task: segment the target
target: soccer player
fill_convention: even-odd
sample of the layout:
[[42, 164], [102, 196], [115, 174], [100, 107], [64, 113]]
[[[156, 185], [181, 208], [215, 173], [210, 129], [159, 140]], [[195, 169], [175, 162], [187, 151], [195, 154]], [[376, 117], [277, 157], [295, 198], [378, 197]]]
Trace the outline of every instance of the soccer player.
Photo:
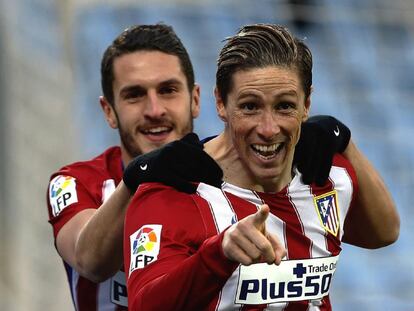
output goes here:
[[[224, 182], [220, 188], [203, 183], [196, 183], [196, 193], [185, 193], [159, 183], [141, 184], [126, 213], [124, 240], [124, 264], [128, 277], [129, 307], [134, 310], [331, 310], [329, 290], [341, 249], [341, 242], [368, 248], [385, 246], [397, 240], [399, 229], [399, 218], [390, 195], [377, 172], [351, 141], [346, 144], [343, 154], [335, 154], [328, 178], [323, 184], [305, 184], [298, 168], [302, 165], [294, 165], [295, 149], [309, 114], [312, 82], [312, 56], [307, 46], [283, 27], [271, 24], [257, 24], [243, 27], [236, 35], [228, 39], [219, 56], [215, 92], [218, 115], [225, 125], [223, 132], [205, 144], [204, 149], [222, 167]], [[153, 158], [147, 157], [148, 162], [135, 162], [127, 168], [125, 175], [139, 163], [151, 169]], [[168, 159], [168, 151], [157, 151], [163, 160]], [[333, 135], [341, 135], [342, 128], [333, 126]], [[177, 145], [169, 145], [172, 151]]]
[[[50, 179], [48, 194], [49, 221], [53, 227], [56, 248], [64, 263], [70, 287], [73, 302], [76, 310], [124, 310], [127, 306], [127, 294], [124, 273], [121, 268], [123, 263], [122, 241], [125, 210], [138, 184], [126, 187], [122, 180], [123, 170], [133, 158], [180, 138], [193, 129], [193, 119], [199, 115], [200, 95], [200, 87], [195, 83], [193, 68], [187, 51], [171, 27], [163, 24], [133, 26], [122, 32], [106, 50], [102, 58], [101, 71], [103, 97], [99, 98], [108, 126], [119, 131], [120, 146], [111, 147], [93, 159], [70, 164], [53, 173]], [[185, 177], [214, 184], [215, 177], [210, 171], [191, 170]], [[154, 178], [153, 169], [143, 170], [144, 166], [134, 171], [131, 178], [135, 183], [150, 178]], [[168, 173], [172, 171], [184, 174], [185, 170], [181, 171], [173, 167], [167, 167], [160, 171], [162, 179], [173, 176], [174, 185], [179, 177]], [[204, 157], [204, 163], [206, 168], [212, 167], [209, 158]], [[315, 176], [309, 173], [310, 180], [318, 178], [326, 179], [325, 175]], [[191, 159], [192, 155], [189, 151], [184, 157]], [[192, 169], [189, 164], [185, 163], [186, 169]], [[172, 161], [167, 165], [171, 166], [177, 162]], [[332, 158], [327, 152], [322, 155]], [[214, 179], [209, 180], [210, 174]]]
[[124, 271], [120, 270], [123, 263], [122, 243], [124, 214], [134, 189], [128, 189], [122, 181], [124, 167], [136, 156], [159, 147], [164, 144], [178, 139], [193, 130], [193, 119], [199, 115], [200, 89], [194, 81], [193, 68], [187, 51], [171, 27], [163, 24], [132, 26], [120, 34], [106, 50], [102, 58], [101, 71], [103, 96], [99, 100], [108, 124], [112, 129], [118, 129], [120, 138], [120, 146], [110, 147], [92, 160], [73, 163], [52, 174], [49, 185], [48, 198], [49, 222], [52, 223], [57, 251], [64, 261], [75, 309], [80, 311], [105, 310], [127, 310], [127, 297]]

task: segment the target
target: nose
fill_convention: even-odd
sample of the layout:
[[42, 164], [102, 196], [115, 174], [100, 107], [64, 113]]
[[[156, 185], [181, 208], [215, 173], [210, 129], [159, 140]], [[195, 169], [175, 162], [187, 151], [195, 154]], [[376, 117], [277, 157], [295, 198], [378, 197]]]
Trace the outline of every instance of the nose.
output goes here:
[[165, 108], [163, 104], [155, 91], [150, 90], [147, 94], [147, 100], [145, 105], [144, 116], [145, 116], [152, 119], [157, 119], [163, 117], [166, 112]]
[[277, 135], [280, 131], [280, 128], [276, 117], [270, 112], [263, 112], [257, 128], [258, 135], [264, 139], [265, 140], [272, 140], [276, 134]]

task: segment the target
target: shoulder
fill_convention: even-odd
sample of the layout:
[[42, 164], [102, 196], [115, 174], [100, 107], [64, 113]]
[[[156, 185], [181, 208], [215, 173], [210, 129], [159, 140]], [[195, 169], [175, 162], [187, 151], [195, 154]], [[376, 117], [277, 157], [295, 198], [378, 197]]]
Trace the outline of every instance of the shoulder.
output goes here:
[[333, 158], [333, 166], [336, 166], [345, 168], [349, 169], [353, 169], [353, 167], [349, 160], [342, 154], [338, 153], [336, 153]]
[[338, 182], [343, 181], [352, 183], [354, 190], [357, 190], [358, 183], [356, 173], [354, 168], [350, 161], [344, 156], [344, 155], [336, 153], [334, 157], [330, 174], [330, 178], [333, 179], [338, 179]]
[[138, 187], [137, 191], [134, 196], [131, 203], [131, 208], [136, 208], [144, 206], [151, 206], [158, 209], [171, 208], [177, 206], [191, 206], [195, 205], [194, 200], [194, 195], [181, 192], [172, 187], [165, 185], [161, 183], [156, 183], [152, 182], [142, 184]]
[[192, 226], [192, 222], [196, 222], [201, 219], [200, 211], [195, 201], [196, 194], [189, 194], [178, 191], [173, 188], [160, 183], [145, 183], [140, 185], [131, 202], [128, 207], [126, 215], [126, 224], [131, 224], [135, 227], [139, 225], [151, 223], [161, 223], [167, 226], [180, 227]]
[[346, 197], [353, 197], [358, 190], [358, 182], [354, 168], [349, 160], [341, 154], [337, 153], [334, 156], [329, 174], [329, 178], [323, 186], [319, 186], [315, 184], [308, 185], [303, 183], [300, 172], [296, 170], [296, 175], [294, 179], [288, 187], [288, 191], [289, 195], [300, 193], [312, 195], [316, 195], [334, 190]]
[[81, 161], [70, 164], [63, 167], [51, 175], [47, 188], [47, 199], [50, 219], [54, 219], [62, 214], [61, 219], [65, 215], [70, 218], [80, 211], [89, 208], [98, 208], [107, 197], [114, 191], [116, 186], [122, 178], [122, 168], [120, 162], [115, 161], [120, 166], [119, 170], [109, 169], [104, 165], [109, 162], [105, 158], [117, 159], [116, 155], [119, 151], [119, 155], [118, 160], [120, 161], [120, 150], [116, 148], [110, 148], [98, 156], [88, 161]]
[[115, 146], [109, 148], [99, 155], [91, 159], [83, 161], [79, 161], [71, 163], [62, 167], [51, 175], [50, 178], [51, 183], [52, 183], [61, 176], [66, 177], [70, 177], [76, 179], [86, 179], [97, 180], [101, 175], [103, 179], [104, 178], [108, 178], [108, 174], [109, 175], [119, 176], [119, 180], [122, 176], [122, 171], [121, 152], [119, 147]]

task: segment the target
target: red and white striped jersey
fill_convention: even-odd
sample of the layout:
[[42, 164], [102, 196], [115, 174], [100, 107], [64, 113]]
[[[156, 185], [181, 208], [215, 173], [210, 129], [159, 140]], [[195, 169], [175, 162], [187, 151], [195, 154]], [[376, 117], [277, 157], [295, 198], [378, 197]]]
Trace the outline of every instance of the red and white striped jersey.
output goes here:
[[[55, 239], [63, 226], [76, 214], [86, 209], [97, 208], [112, 194], [117, 184], [121, 181], [123, 172], [120, 147], [111, 147], [100, 155], [88, 161], [73, 163], [62, 168], [51, 176], [47, 196], [49, 221], [52, 225]], [[125, 273], [121, 270], [114, 276], [106, 281], [98, 284], [80, 276], [71, 266], [64, 262], [74, 306], [77, 311], [94, 311], [127, 310], [127, 299]]]
[[[330, 310], [329, 289], [341, 248], [344, 220], [357, 192], [356, 176], [349, 162], [340, 155], [336, 155], [328, 181], [323, 187], [309, 186], [302, 183], [300, 173], [296, 171], [293, 180], [279, 193], [263, 193], [239, 188], [225, 182], [221, 190], [202, 183], [198, 185], [197, 194], [189, 195], [160, 184], [152, 183], [141, 185], [127, 211], [124, 236], [124, 257], [130, 310], [291, 310]], [[264, 203], [268, 204], [271, 212], [266, 222], [266, 229], [283, 241], [287, 250], [287, 256], [280, 266], [261, 264], [241, 266], [227, 259], [222, 252], [221, 242], [225, 230], [233, 223], [257, 211], [258, 206]]]

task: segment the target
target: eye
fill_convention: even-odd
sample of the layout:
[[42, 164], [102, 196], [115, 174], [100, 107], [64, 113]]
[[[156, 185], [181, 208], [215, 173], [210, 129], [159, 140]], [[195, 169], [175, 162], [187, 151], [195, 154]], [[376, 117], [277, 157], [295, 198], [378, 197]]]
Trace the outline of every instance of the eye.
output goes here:
[[125, 100], [134, 100], [144, 96], [145, 95], [145, 91], [138, 89], [134, 89], [127, 92], [124, 97]]
[[296, 104], [292, 102], [286, 101], [281, 101], [283, 102], [279, 102], [276, 106], [276, 109], [284, 111], [294, 109], [296, 108]]
[[172, 94], [176, 92], [177, 92], [177, 88], [173, 86], [164, 86], [159, 89], [159, 93], [162, 94], [166, 95], [168, 94]]
[[249, 112], [255, 111], [257, 108], [257, 104], [253, 102], [245, 102], [240, 105], [241, 109]]

